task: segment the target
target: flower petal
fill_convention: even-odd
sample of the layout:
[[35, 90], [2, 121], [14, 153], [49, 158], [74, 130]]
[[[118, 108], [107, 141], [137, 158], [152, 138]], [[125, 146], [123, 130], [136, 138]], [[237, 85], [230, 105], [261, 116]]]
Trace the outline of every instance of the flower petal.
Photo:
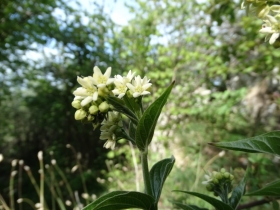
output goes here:
[[81, 105], [82, 106], [84, 106], [91, 102], [93, 100], [92, 97], [93, 96], [87, 96], [86, 98], [82, 100]]
[[274, 43], [278, 37], [279, 37], [280, 33], [273, 33], [269, 41], [270, 44], [274, 44]]
[[100, 69], [96, 66], [95, 66], [93, 70], [94, 70], [94, 75], [92, 76], [98, 76], [102, 75], [102, 73]]
[[274, 29], [273, 31], [271, 27], [264, 27], [258, 31], [261, 33], [266, 33], [271, 34], [269, 33], [274, 33]]
[[108, 69], [107, 67], [106, 73], [105, 71], [104, 76], [107, 76], [105, 77], [109, 78], [111, 74], [111, 67], [109, 67]]

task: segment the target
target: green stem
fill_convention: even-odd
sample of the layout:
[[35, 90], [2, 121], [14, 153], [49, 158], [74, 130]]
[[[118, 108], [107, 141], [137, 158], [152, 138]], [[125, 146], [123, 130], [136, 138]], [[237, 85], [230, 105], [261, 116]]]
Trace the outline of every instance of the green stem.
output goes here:
[[141, 153], [141, 158], [142, 170], [144, 182], [145, 187], [145, 191], [148, 195], [153, 196], [152, 191], [150, 176], [149, 171], [148, 162], [147, 155], [148, 157], [148, 152], [146, 151], [142, 152]]
[[39, 157], [40, 171], [40, 203], [42, 208], [45, 208], [44, 197], [44, 169], [43, 158], [41, 157]]
[[9, 190], [10, 202], [10, 206], [11, 210], [14, 210], [15, 209], [14, 200], [14, 178], [16, 171], [12, 171], [10, 177]]
[[65, 186], [66, 184], [66, 189], [67, 189], [69, 194], [72, 199], [72, 201], [74, 204], [75, 206], [77, 203], [75, 199], [74, 194], [70, 185], [67, 179], [66, 178], [66, 177], [62, 171], [57, 164], [53, 164], [58, 173], [61, 177], [63, 179]]

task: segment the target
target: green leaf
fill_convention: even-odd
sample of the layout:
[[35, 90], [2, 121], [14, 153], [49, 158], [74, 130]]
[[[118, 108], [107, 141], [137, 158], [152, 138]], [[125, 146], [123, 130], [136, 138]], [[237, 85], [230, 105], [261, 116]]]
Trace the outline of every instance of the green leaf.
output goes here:
[[242, 197], [245, 193], [246, 185], [248, 174], [248, 170], [249, 172], [248, 168], [247, 170], [244, 177], [243, 178], [238, 185], [239, 186], [237, 186], [233, 189], [232, 194], [229, 200], [230, 204], [233, 209], [237, 209], [236, 208], [241, 200]]
[[275, 181], [266, 185], [266, 186], [256, 191], [246, 194], [246, 196], [254, 196], [258, 195], [263, 196], [280, 196], [280, 181], [279, 179]]
[[133, 111], [126, 107], [124, 102], [120, 99], [116, 97], [108, 97], [107, 100], [112, 106], [113, 104], [114, 109], [119, 112], [124, 114], [130, 119], [131, 119], [132, 122], [137, 125], [138, 124], [138, 120], [136, 116]]
[[177, 207], [184, 210], [209, 210], [205, 208], [201, 208], [194, 205], [188, 205], [176, 202], [172, 202], [175, 206], [176, 207]]
[[138, 125], [136, 129], [136, 144], [138, 148], [142, 151], [146, 151], [145, 150], [148, 146], [152, 140], [157, 121], [163, 107], [167, 101], [167, 99], [173, 87], [174, 83], [173, 81], [172, 83], [159, 98], [154, 101], [146, 110], [139, 121]]
[[170, 158], [164, 159], [158, 162], [151, 168], [150, 173], [152, 188], [153, 197], [155, 198], [156, 202], [159, 200], [164, 183], [167, 177], [171, 171], [175, 162], [175, 158], [173, 156]]
[[175, 190], [173, 191], [176, 192], [182, 192], [188, 194], [193, 195], [202, 199], [210, 204], [216, 208], [216, 209], [221, 210], [233, 210], [233, 208], [225, 203], [224, 203], [221, 201], [209, 196], [202, 194], [194, 192], [187, 191]]
[[139, 119], [142, 113], [141, 114], [142, 109], [141, 111], [142, 103], [142, 97], [134, 98], [129, 98], [126, 94], [123, 98], [123, 100], [126, 106], [127, 107], [134, 112], [134, 113]]
[[276, 155], [280, 155], [280, 131], [273, 131], [262, 135], [245, 139], [236, 141], [229, 142], [209, 143], [211, 145], [221, 148], [225, 149], [234, 150], [252, 153], [266, 153]]
[[273, 210], [279, 210], [279, 203], [276, 201], [272, 201]]
[[150, 210], [154, 204], [154, 199], [150, 196], [146, 194], [138, 192], [130, 191], [115, 191], [107, 194], [99, 198], [90, 204], [83, 208], [83, 210], [110, 210], [115, 209], [113, 210], [132, 208], [145, 209]]

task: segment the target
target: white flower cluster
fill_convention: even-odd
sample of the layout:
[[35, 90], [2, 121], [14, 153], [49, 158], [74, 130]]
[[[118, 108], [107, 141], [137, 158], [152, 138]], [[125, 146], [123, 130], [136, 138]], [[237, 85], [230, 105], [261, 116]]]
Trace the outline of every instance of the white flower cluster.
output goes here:
[[[123, 98], [124, 96], [136, 98], [142, 96], [150, 94], [148, 90], [152, 85], [146, 77], [142, 78], [129, 71], [126, 76], [117, 75], [113, 78], [110, 78], [111, 74], [111, 67], [107, 68], [106, 72], [103, 75], [101, 71], [96, 65], [93, 70], [94, 71], [93, 76], [81, 77], [77, 76], [77, 80], [81, 87], [78, 87], [73, 93], [75, 96], [73, 101], [72, 106], [77, 109], [75, 113], [75, 119], [80, 120], [84, 122], [91, 122], [95, 128], [102, 124], [101, 129], [102, 133], [100, 138], [103, 140], [108, 139], [104, 146], [107, 148], [114, 148], [116, 141], [117, 137], [115, 131], [121, 126], [117, 124], [111, 125], [115, 121], [117, 115], [119, 120], [119, 114], [114, 112], [110, 112], [114, 109], [105, 99], [109, 96], [115, 96], [119, 98]], [[109, 124], [112, 126], [108, 126]]]
[[262, 29], [258, 32], [266, 34], [265, 41], [269, 41], [269, 44], [273, 45], [278, 38], [279, 38], [280, 32], [280, 5], [274, 5], [274, 1], [262, 0], [244, 0], [241, 7], [242, 9], [246, 9], [248, 13], [249, 12], [251, 11], [256, 12], [256, 15], [263, 20], [264, 24], [262, 25]]

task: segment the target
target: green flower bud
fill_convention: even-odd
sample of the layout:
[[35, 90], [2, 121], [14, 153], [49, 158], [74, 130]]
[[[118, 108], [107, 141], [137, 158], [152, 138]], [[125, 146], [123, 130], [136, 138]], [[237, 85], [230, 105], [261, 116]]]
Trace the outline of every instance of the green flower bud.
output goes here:
[[219, 182], [219, 181], [216, 177], [211, 181], [215, 184], [218, 184]]
[[109, 91], [108, 88], [104, 87], [105, 88], [98, 88], [98, 96], [100, 96], [104, 98], [108, 96], [109, 95]]
[[211, 192], [212, 190], [213, 192], [213, 188], [212, 184], [208, 183], [206, 186], [206, 189]]
[[230, 180], [233, 181], [234, 180], [234, 176], [230, 174]]
[[100, 112], [104, 113], [109, 111], [110, 106], [109, 105], [105, 100], [104, 102], [102, 102], [99, 106], [99, 108]]
[[90, 115], [88, 115], [87, 120], [89, 121], [93, 121], [95, 119], [94, 116]]
[[230, 173], [229, 172], [225, 172], [224, 175], [224, 177], [228, 179], [229, 177], [230, 179]]
[[92, 105], [89, 109], [90, 114], [94, 115], [98, 113], [99, 110], [97, 106], [96, 105]]
[[74, 100], [71, 104], [74, 108], [79, 109], [81, 108], [81, 101], [77, 100]]
[[223, 173], [227, 172], [226, 171], [226, 169], [225, 168], [221, 168], [220, 172]]
[[81, 120], [85, 118], [87, 114], [86, 111], [85, 111], [81, 109], [80, 109], [76, 111], [75, 114], [75, 119], [77, 120]]
[[219, 173], [215, 174], [214, 178], [218, 180], [221, 180], [223, 178], [223, 174], [222, 173]]
[[130, 90], [126, 92], [126, 94], [128, 97], [129, 98], [133, 98], [133, 94], [131, 90]]

